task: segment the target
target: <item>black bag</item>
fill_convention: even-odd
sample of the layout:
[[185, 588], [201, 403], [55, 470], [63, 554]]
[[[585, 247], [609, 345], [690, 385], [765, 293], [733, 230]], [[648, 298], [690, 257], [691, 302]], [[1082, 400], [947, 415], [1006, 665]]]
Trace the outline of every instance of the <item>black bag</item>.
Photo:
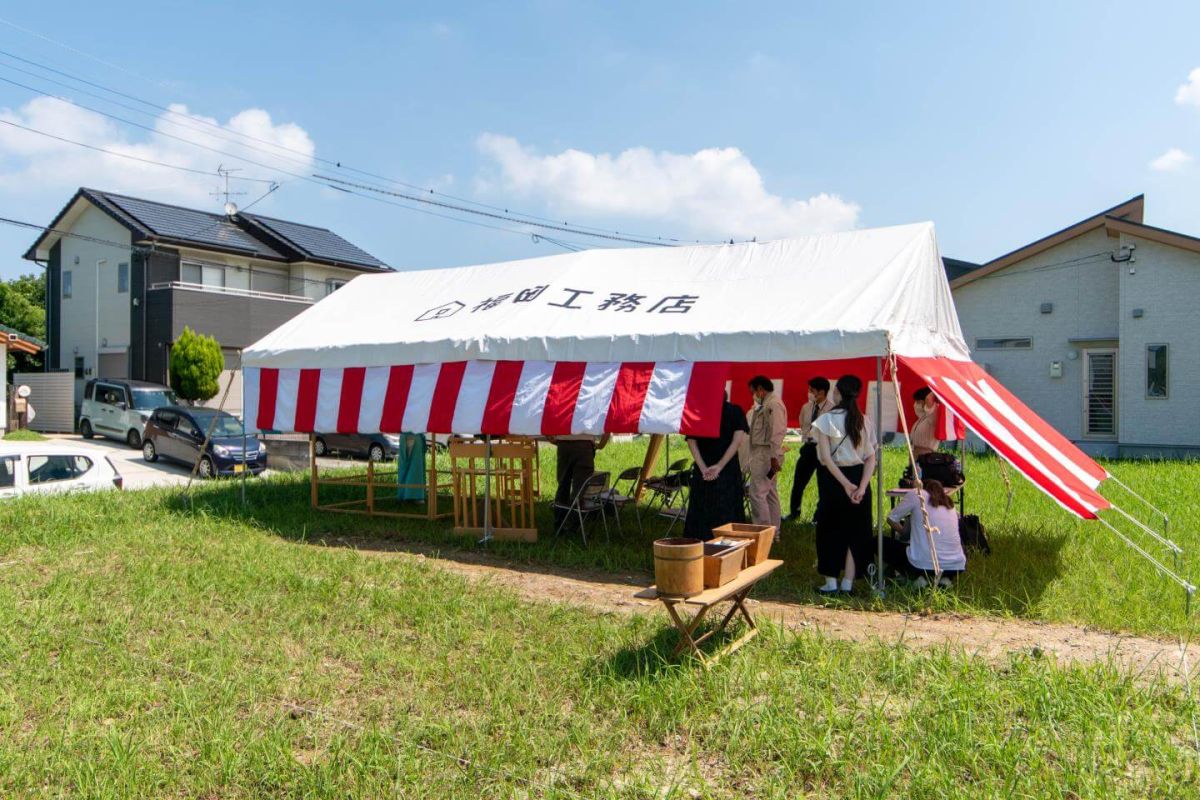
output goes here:
[[990, 555], [991, 551], [990, 545], [987, 539], [984, 526], [977, 515], [971, 514], [962, 517], [959, 522], [959, 534], [964, 551], [972, 550], [981, 552], [985, 555]]
[[920, 468], [922, 480], [938, 480], [945, 488], [950, 489], [962, 485], [965, 481], [961, 466], [957, 458], [953, 454], [938, 452], [934, 452], [917, 457], [917, 463]]

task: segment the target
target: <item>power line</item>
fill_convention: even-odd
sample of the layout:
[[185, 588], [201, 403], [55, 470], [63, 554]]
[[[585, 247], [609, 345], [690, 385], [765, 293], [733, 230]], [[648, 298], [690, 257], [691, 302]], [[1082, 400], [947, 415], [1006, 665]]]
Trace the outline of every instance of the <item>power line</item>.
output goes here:
[[[3, 119], [0, 119], [0, 123], [21, 130], [109, 155], [160, 167], [168, 168], [193, 174], [220, 177], [219, 173], [149, 159], [89, 144]], [[274, 184], [277, 182], [264, 179], [252, 178], [238, 178], [236, 179], [264, 183]]]
[[40, 33], [16, 24], [4, 18], [0, 18], [0, 23], [7, 26], [50, 43], [101, 64], [125, 73], [151, 84], [161, 86], [162, 82], [152, 80], [143, 76], [138, 73], [120, 65], [103, 59]]
[[[303, 157], [303, 161], [274, 153], [267, 153], [259, 148], [241, 145], [257, 152], [306, 165], [313, 161], [435, 196], [439, 196], [498, 212], [505, 218], [532, 224], [534, 220], [556, 225], [560, 228], [569, 228], [581, 235], [591, 235], [595, 232], [614, 235], [630, 241], [637, 240], [650, 244], [665, 242], [678, 243], [719, 243], [705, 240], [687, 240], [676, 237], [633, 234], [588, 225], [571, 223], [537, 215], [513, 211], [508, 208], [460, 197], [357, 168], [332, 159], [325, 158], [219, 125], [210, 121], [178, 112], [170, 108], [106, 86], [1, 49], [2, 55], [142, 104], [168, 115], [184, 118], [221, 132], [221, 139], [233, 143], [225, 134], [229, 134]], [[149, 113], [58, 81], [5, 64], [9, 69], [77, 91], [138, 113]], [[195, 126], [171, 123], [199, 132]], [[28, 90], [46, 94], [32, 87], [16, 84]], [[105, 113], [79, 104], [75, 104], [98, 113]], [[466, 209], [466, 213], [479, 213], [477, 209]], [[65, 102], [74, 102], [67, 98], [60, 98]]]

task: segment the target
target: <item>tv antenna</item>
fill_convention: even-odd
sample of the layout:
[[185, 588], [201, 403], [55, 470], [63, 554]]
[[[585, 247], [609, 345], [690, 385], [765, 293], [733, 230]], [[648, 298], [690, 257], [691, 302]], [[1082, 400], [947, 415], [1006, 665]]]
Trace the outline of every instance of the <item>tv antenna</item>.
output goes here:
[[219, 188], [216, 191], [209, 194], [215, 198], [223, 198], [224, 202], [224, 210], [226, 215], [231, 217], [237, 214], [238, 210], [238, 205], [230, 198], [247, 194], [241, 191], [235, 192], [230, 190], [230, 180], [235, 172], [241, 171], [241, 168], [224, 168], [223, 164], [218, 166], [216, 171], [224, 180], [224, 191]]

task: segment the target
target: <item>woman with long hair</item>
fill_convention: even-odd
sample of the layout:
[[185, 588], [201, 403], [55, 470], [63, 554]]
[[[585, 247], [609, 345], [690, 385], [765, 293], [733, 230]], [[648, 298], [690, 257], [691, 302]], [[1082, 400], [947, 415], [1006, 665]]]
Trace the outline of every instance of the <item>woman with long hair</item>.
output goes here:
[[[940, 481], [931, 479], [923, 481], [922, 488], [910, 490], [887, 517], [892, 528], [898, 531], [902, 529], [905, 518], [911, 519], [911, 537], [907, 545], [897, 539], [889, 537], [884, 539], [884, 561], [902, 575], [914, 580], [922, 587], [932, 580], [935, 570], [933, 554], [937, 555], [937, 566], [941, 572], [941, 584], [946, 587], [960, 573], [965, 570], [967, 562], [959, 532], [959, 517], [953, 501]], [[921, 512], [922, 498], [918, 493], [924, 496], [925, 514]]]
[[877, 458], [877, 443], [873, 429], [859, 408], [858, 400], [862, 390], [862, 380], [852, 375], [844, 375], [835, 383], [839, 400], [833, 409], [820, 416], [812, 425], [817, 437], [818, 459], [822, 468], [818, 470], [818, 488], [821, 513], [816, 530], [818, 570], [825, 583], [816, 590], [821, 594], [850, 593], [856, 579], [863, 576], [871, 558], [872, 519], [870, 482]]
[[713, 538], [712, 529], [731, 522], [745, 522], [743, 474], [738, 452], [749, 430], [745, 412], [726, 397], [722, 409], [718, 436], [710, 438], [687, 437], [687, 443], [693, 459], [693, 465], [689, 477], [689, 499], [684, 528], [684, 536], [706, 540]]

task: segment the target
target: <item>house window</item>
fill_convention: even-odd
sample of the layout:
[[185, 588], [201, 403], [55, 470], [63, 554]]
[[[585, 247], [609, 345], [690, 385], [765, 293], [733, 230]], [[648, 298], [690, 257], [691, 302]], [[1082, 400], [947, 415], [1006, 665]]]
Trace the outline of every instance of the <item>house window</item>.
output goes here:
[[184, 261], [181, 265], [181, 279], [183, 283], [219, 288], [225, 288], [225, 271], [223, 267]]
[[62, 272], [62, 299], [71, 299], [73, 290], [72, 272], [68, 270]]
[[326, 294], [328, 295], [345, 286], [348, 281], [341, 279], [330, 278], [325, 280]]
[[83, 379], [85, 376], [84, 357], [80, 356], [76, 356], [74, 359], [74, 370], [76, 379]]
[[976, 338], [976, 350], [982, 350], [1026, 349], [1031, 349], [1033, 340], [1029, 337], [1008, 337], [1004, 338]]
[[1168, 398], [1168, 346], [1164, 344], [1149, 344], [1147, 350], [1146, 397], [1151, 399]]
[[129, 263], [118, 263], [117, 278], [117, 293], [127, 293], [129, 290]]

